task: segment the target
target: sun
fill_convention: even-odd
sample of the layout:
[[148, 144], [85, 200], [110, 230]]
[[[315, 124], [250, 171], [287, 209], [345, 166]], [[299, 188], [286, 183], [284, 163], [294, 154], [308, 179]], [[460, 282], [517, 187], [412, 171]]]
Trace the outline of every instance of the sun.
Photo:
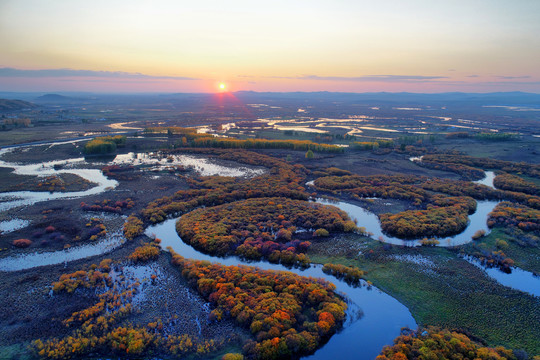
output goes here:
[[226, 89], [226, 84], [222, 82], [218, 84], [218, 86], [221, 91], [222, 89], [222, 91]]

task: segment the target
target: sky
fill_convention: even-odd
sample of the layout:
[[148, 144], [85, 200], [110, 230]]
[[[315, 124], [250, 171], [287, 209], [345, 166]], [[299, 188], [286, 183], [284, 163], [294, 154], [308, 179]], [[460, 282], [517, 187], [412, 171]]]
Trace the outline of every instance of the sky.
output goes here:
[[250, 90], [254, 91], [431, 92], [472, 92], [523, 91], [540, 93], [540, 0], [284, 0], [261, 1], [255, 0], [83, 0], [0, 0], [0, 91], [31, 91], [44, 92], [65, 91], [114, 92], [216, 92], [224, 82], [227, 91]]

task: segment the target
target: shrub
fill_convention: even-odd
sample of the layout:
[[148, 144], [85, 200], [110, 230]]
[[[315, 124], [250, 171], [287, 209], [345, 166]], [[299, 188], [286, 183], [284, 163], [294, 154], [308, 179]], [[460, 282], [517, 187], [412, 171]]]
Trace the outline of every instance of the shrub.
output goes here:
[[28, 239], [16, 239], [18, 240], [14, 240], [12, 244], [17, 247], [21, 248], [25, 248], [29, 247], [32, 243], [32, 241]]
[[156, 260], [159, 255], [159, 250], [160, 249], [155, 246], [148, 244], [136, 248], [132, 254], [130, 254], [129, 259], [135, 262], [146, 262], [152, 260]]
[[226, 353], [222, 358], [222, 360], [243, 360], [244, 358], [245, 357], [241, 354], [237, 353]]
[[327, 237], [329, 236], [329, 232], [327, 230], [323, 228], [319, 228], [314, 232], [314, 236], [319, 237]]
[[486, 233], [485, 230], [479, 230], [477, 231], [473, 234], [471, 238], [474, 240], [477, 240], [484, 236], [485, 236]]

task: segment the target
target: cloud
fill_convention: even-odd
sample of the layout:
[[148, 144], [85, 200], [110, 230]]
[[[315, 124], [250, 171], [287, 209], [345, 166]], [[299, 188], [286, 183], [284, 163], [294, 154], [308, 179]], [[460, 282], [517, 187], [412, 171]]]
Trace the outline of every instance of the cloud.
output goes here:
[[304, 76], [290, 77], [271, 77], [273, 78], [307, 80], [330, 81], [337, 81], [360, 82], [419, 82], [436, 80], [443, 79], [447, 79], [450, 77], [444, 76], [433, 76], [411, 75], [370, 75], [355, 77], [324, 76], [312, 75], [302, 75]]
[[50, 69], [28, 70], [5, 67], [0, 69], [0, 77], [15, 77], [38, 78], [54, 78], [77, 77], [113, 78], [114, 79], [159, 79], [182, 80], [200, 80], [198, 79], [189, 77], [169, 76], [156, 76], [139, 73], [134, 73], [115, 71], [99, 71], [89, 70], [63, 69]]
[[496, 76], [497, 78], [502, 79], [528, 79], [532, 77], [529, 75], [525, 75], [523, 76]]
[[473, 75], [469, 75], [465, 77], [472, 78], [477, 78], [481, 76], [474, 74]]

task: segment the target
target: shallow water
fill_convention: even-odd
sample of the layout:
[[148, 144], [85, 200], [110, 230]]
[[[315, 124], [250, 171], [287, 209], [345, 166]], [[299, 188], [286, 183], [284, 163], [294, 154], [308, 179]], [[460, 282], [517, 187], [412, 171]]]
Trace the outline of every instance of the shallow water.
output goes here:
[[495, 174], [493, 171], [485, 171], [485, 176], [483, 179], [475, 181], [472, 181], [475, 183], [485, 185], [493, 189], [495, 189], [494, 182], [493, 182], [496, 175]]
[[[85, 163], [84, 157], [65, 160], [59, 160], [36, 164], [22, 164], [7, 162], [0, 159], [0, 167], [15, 168], [14, 173], [20, 175], [27, 175], [45, 177], [65, 173], [75, 174], [97, 185], [85, 191], [67, 192], [55, 192], [19, 191], [0, 193], [0, 211], [4, 211], [18, 206], [27, 205], [31, 205], [38, 202], [62, 199], [68, 199], [77, 198], [100, 193], [109, 189], [115, 188], [119, 183], [115, 180], [109, 179], [103, 175], [101, 171], [96, 169], [74, 169], [69, 167]], [[6, 153], [13, 150], [13, 148], [5, 148], [0, 150], [0, 158]], [[54, 169], [55, 165], [63, 165], [62, 169]], [[50, 146], [57, 145], [61, 143], [51, 143]], [[31, 148], [29, 145], [24, 148]]]
[[511, 273], [506, 273], [494, 267], [492, 268], [486, 267], [477, 259], [468, 257], [463, 258], [470, 263], [484, 270], [488, 276], [494, 279], [502, 285], [540, 297], [540, 276], [536, 276], [532, 273], [516, 267], [512, 269]]
[[96, 241], [95, 243], [77, 246], [73, 246], [67, 249], [57, 251], [28, 253], [24, 254], [20, 254], [0, 259], [0, 271], [7, 271], [7, 272], [23, 270], [43, 266], [60, 264], [89, 257], [103, 254], [109, 252], [122, 245], [126, 241], [121, 232], [106, 235], [105, 239]]
[[[20, 175], [26, 175], [44, 177], [66, 173], [74, 174], [97, 185], [85, 191], [67, 192], [57, 192], [51, 193], [47, 191], [19, 191], [0, 193], [0, 211], [4, 211], [18, 206], [31, 205], [38, 202], [62, 199], [72, 199], [96, 194], [116, 188], [119, 184], [116, 180], [107, 178], [99, 169], [84, 169], [84, 165], [89, 165], [84, 157], [52, 161], [36, 164], [20, 164], [1, 160], [2, 156], [16, 148], [23, 148], [23, 151], [29, 151], [35, 146], [49, 145], [49, 147], [64, 144], [72, 143], [78, 141], [60, 142], [42, 143], [34, 145], [4, 148], [0, 150], [0, 167], [14, 168], [14, 173]], [[208, 158], [189, 155], [171, 155], [166, 157], [159, 153], [129, 153], [116, 156], [112, 162], [103, 162], [103, 165], [109, 164], [126, 165], [147, 165], [153, 167], [149, 170], [160, 171], [165, 170], [169, 167], [181, 165], [192, 169], [204, 176], [216, 175], [236, 177], [254, 177], [264, 173], [266, 169], [258, 168], [250, 168], [243, 166], [225, 166], [211, 162]], [[54, 168], [61, 164], [61, 169]]]
[[262, 169], [249, 168], [244, 166], [226, 166], [215, 163], [204, 157], [189, 155], [170, 154], [166, 156], [160, 153], [132, 153], [117, 155], [111, 164], [124, 165], [145, 165], [152, 166], [152, 170], [160, 171], [172, 166], [182, 166], [191, 168], [203, 176], [209, 176], [216, 175], [236, 177], [254, 177], [262, 174], [266, 171]]
[[[364, 227], [367, 232], [371, 233], [373, 238], [391, 244], [405, 246], [421, 246], [422, 239], [405, 240], [384, 234], [381, 228], [379, 218], [373, 213], [359, 206], [344, 202], [339, 201], [335, 202], [329, 200], [318, 198], [317, 202], [323, 204], [336, 206], [347, 213], [352, 220], [357, 222], [357, 227]], [[472, 235], [479, 230], [483, 230], [487, 233], [491, 232], [487, 225], [487, 216], [499, 202], [495, 201], [477, 201], [477, 209], [475, 213], [469, 216], [469, 224], [463, 232], [452, 237], [438, 238], [439, 242], [438, 246], [448, 247], [462, 245], [472, 241]]]
[[16, 219], [11, 219], [13, 220], [5, 221], [0, 221], [0, 233], [8, 233], [26, 227], [30, 223], [28, 220]]
[[[349, 307], [347, 311], [348, 319], [344, 326], [343, 330], [331, 337], [328, 343], [308, 358], [313, 360], [334, 358], [337, 354], [346, 359], [373, 359], [378, 355], [384, 345], [391, 344], [394, 338], [399, 334], [402, 327], [416, 328], [417, 324], [407, 308], [394, 298], [374, 287], [368, 288], [367, 286], [355, 287], [324, 273], [321, 266], [312, 266], [308, 269], [286, 268], [280, 265], [261, 261], [253, 262], [244, 261], [236, 257], [218, 258], [201, 253], [183, 242], [176, 232], [175, 227], [176, 219], [172, 219], [150, 227], [146, 231], [147, 236], [154, 236], [162, 240], [160, 245], [165, 249], [170, 246], [175, 252], [186, 258], [216, 262], [226, 265], [236, 265], [241, 264], [271, 270], [290, 271], [302, 276], [308, 276], [325, 279], [336, 285], [337, 291], [350, 300]], [[363, 311], [363, 315], [358, 314]]]

